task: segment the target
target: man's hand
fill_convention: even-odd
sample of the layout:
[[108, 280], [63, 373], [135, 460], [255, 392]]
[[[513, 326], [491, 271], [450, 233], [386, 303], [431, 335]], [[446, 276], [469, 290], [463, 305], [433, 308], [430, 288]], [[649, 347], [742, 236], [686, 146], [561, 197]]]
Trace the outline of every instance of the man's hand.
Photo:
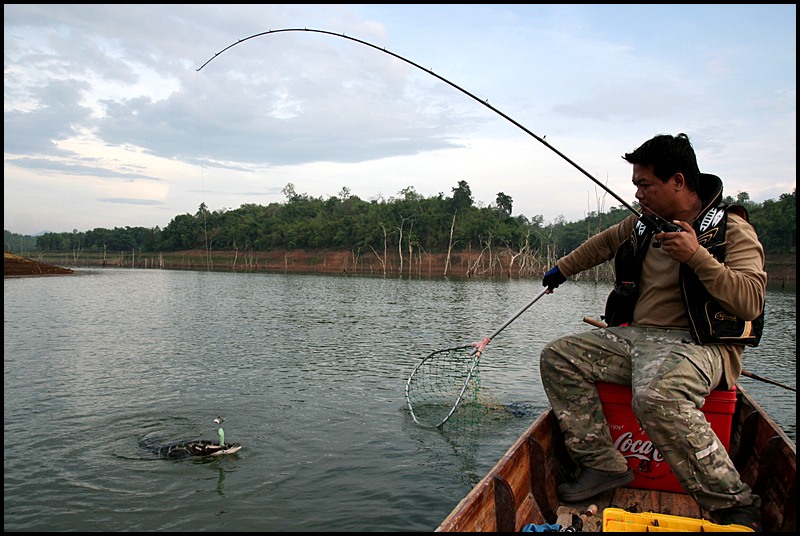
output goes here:
[[547, 271], [543, 278], [543, 286], [548, 287], [548, 292], [552, 292], [553, 289], [557, 288], [560, 284], [565, 282], [566, 278], [560, 271], [557, 265], [548, 271]]
[[654, 235], [654, 240], [660, 242], [664, 251], [669, 254], [672, 259], [685, 264], [694, 254], [700, 246], [695, 231], [687, 222], [675, 220], [671, 222], [681, 228], [681, 231], [673, 232], [664, 232]]

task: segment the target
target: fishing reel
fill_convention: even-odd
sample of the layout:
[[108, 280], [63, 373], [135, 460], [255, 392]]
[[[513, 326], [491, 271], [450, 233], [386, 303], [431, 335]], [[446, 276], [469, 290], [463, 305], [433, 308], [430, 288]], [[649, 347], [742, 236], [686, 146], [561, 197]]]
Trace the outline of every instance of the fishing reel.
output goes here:
[[[644, 214], [639, 214], [639, 220], [644, 227], [649, 231], [651, 231], [655, 234], [666, 232], [683, 232], [682, 228], [676, 224], [669, 222], [658, 216], [654, 218]], [[653, 248], [660, 248], [662, 245], [661, 241], [653, 239]]]

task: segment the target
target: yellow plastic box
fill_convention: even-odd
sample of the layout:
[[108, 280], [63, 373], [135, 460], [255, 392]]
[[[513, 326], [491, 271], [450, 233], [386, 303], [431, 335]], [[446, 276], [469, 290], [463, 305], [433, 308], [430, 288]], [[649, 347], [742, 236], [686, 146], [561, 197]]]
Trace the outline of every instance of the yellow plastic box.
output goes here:
[[705, 520], [663, 514], [647, 513], [630, 513], [620, 508], [605, 508], [603, 512], [603, 532], [755, 532], [751, 529], [740, 525], [718, 525]]

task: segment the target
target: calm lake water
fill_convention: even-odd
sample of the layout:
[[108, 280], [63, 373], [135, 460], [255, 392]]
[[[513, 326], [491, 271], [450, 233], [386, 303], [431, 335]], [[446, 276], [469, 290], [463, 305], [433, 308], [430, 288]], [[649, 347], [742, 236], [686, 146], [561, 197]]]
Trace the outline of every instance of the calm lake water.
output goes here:
[[[607, 284], [569, 283], [541, 299], [493, 340], [482, 358], [482, 379], [496, 399], [526, 409], [517, 416], [496, 422], [476, 432], [453, 434], [413, 424], [403, 395], [406, 380], [416, 363], [435, 349], [479, 340], [494, 331], [542, 289], [538, 280], [421, 280], [290, 274], [252, 274], [110, 269], [80, 271], [74, 276], [4, 279], [4, 531], [432, 531], [547, 405], [537, 367], [541, 347], [553, 337], [588, 328], [582, 316], [600, 317], [608, 290]], [[796, 386], [796, 291], [771, 290], [767, 297], [766, 333], [761, 345], [745, 352], [745, 370], [788, 385]], [[217, 437], [213, 417], [224, 415], [226, 440], [243, 444], [240, 453], [217, 459], [164, 460], [155, 458], [138, 446], [141, 439], [164, 441]], [[796, 442], [796, 395], [788, 390], [744, 377], [742, 383]]]

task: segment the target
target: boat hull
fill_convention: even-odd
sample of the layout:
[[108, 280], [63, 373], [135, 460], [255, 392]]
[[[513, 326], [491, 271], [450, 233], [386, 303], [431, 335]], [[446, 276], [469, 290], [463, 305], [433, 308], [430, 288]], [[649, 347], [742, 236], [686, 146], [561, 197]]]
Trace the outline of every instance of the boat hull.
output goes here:
[[[560, 523], [563, 527], [571, 525], [574, 516], [583, 514], [594, 504], [598, 509], [597, 516], [581, 517], [584, 532], [602, 532], [602, 512], [607, 508], [621, 509], [633, 513], [649, 512], [695, 519], [709, 519], [692, 497], [685, 493], [624, 487], [602, 493], [584, 503], [561, 503], [556, 492], [557, 485], [568, 479], [575, 468], [564, 447], [563, 436], [551, 409], [538, 418], [501, 458], [489, 472], [453, 510], [437, 528], [436, 532], [519, 532], [528, 524]], [[729, 452], [744, 481], [762, 498], [762, 524], [764, 532], [794, 532], [796, 527], [796, 445], [751, 397], [739, 387], [733, 421]]]

